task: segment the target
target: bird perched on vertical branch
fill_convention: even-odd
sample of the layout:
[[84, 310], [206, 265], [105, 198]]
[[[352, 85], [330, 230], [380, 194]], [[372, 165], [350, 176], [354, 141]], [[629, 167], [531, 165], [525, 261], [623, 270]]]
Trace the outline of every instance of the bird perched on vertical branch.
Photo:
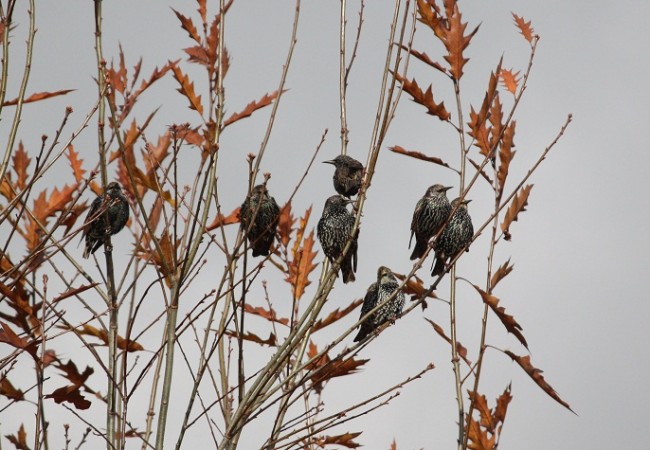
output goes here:
[[[386, 302], [383, 306], [361, 323], [359, 332], [354, 339], [354, 342], [359, 342], [365, 339], [380, 326], [389, 321], [393, 322], [401, 315], [405, 299], [403, 291], [399, 289], [399, 282], [395, 276], [389, 268], [382, 266], [377, 270], [377, 281], [369, 286], [365, 296], [360, 315], [360, 319], [380, 304]], [[392, 299], [387, 302], [385, 301], [394, 295]]]
[[333, 264], [342, 254], [348, 241], [351, 239], [351, 243], [347, 252], [340, 265], [344, 283], [355, 281], [355, 273], [357, 265], [357, 248], [358, 230], [352, 235], [355, 221], [355, 217], [348, 211], [347, 206], [351, 201], [344, 198], [339, 195], [335, 195], [327, 198], [323, 211], [322, 216], [318, 223], [317, 231], [317, 235], [326, 256]]
[[445, 272], [445, 265], [447, 261], [455, 258], [457, 254], [463, 250], [469, 251], [468, 245], [470, 244], [474, 233], [472, 221], [467, 209], [467, 205], [471, 200], [456, 198], [451, 203], [451, 210], [456, 210], [438, 239], [435, 245], [436, 262], [432, 272], [433, 277], [439, 275]]
[[363, 164], [353, 158], [346, 155], [340, 155], [330, 161], [324, 161], [324, 163], [332, 164], [336, 167], [333, 177], [333, 182], [335, 190], [340, 194], [348, 198], [358, 193], [360, 189], [364, 170]]
[[451, 211], [451, 207], [448, 199], [446, 193], [452, 186], [446, 187], [439, 184], [435, 184], [427, 189], [426, 193], [418, 202], [414, 211], [411, 226], [411, 237], [409, 243], [409, 249], [414, 235], [417, 242], [409, 259], [413, 260], [420, 258], [426, 251], [429, 240], [438, 233], [440, 229], [449, 217]]
[[240, 213], [240, 221], [252, 249], [252, 256], [268, 256], [276, 234], [280, 211], [279, 207], [275, 200], [269, 193], [265, 185], [261, 184], [254, 187], [251, 193], [245, 200], [241, 206]]
[[103, 245], [105, 235], [113, 236], [123, 229], [129, 218], [130, 209], [126, 198], [123, 193], [120, 185], [116, 182], [110, 182], [106, 187], [105, 193], [95, 198], [90, 207], [84, 223], [83, 237], [85, 238], [85, 247], [83, 258], [86, 259]]

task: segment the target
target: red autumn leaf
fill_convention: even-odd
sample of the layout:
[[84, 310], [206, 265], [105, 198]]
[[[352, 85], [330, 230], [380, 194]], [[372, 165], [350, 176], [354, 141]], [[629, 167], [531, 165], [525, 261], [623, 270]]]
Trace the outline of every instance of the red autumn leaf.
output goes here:
[[6, 435], [5, 437], [15, 446], [17, 450], [31, 450], [26, 441], [26, 434], [23, 423], [14, 437], [14, 435]]
[[[23, 102], [24, 104], [38, 101], [58, 96], [65, 95], [68, 93], [75, 91], [75, 89], [69, 89], [65, 90], [61, 90], [52, 92], [41, 92], [35, 93], [24, 99]], [[3, 102], [3, 106], [12, 106], [18, 104], [18, 99], [16, 98], [11, 100]]]
[[57, 297], [52, 300], [52, 304], [62, 300], [79, 294], [98, 285], [100, 283], [93, 283], [88, 285], [82, 285], [78, 287], [69, 289]]
[[513, 71], [508, 69], [501, 69], [499, 76], [500, 76], [500, 80], [502, 84], [506, 89], [508, 91], [514, 95], [516, 94], [518, 86], [520, 80], [519, 76], [520, 72], [513, 73]]
[[336, 322], [347, 315], [354, 310], [363, 303], [363, 299], [357, 299], [348, 306], [342, 310], [338, 308], [331, 312], [329, 315], [322, 319], [320, 319], [314, 324], [312, 328], [312, 333], [326, 327]]
[[492, 274], [490, 282], [491, 289], [493, 290], [500, 281], [508, 275], [510, 274], [514, 267], [513, 265], [510, 265], [510, 259], [509, 259], [502, 265]]
[[523, 345], [528, 348], [527, 342], [522, 333], [523, 328], [518, 324], [514, 317], [506, 313], [504, 307], [499, 306], [499, 299], [495, 296], [484, 291], [476, 285], [472, 285], [480, 295], [485, 304], [489, 306], [492, 311], [496, 314], [509, 333], [513, 334], [519, 341]]
[[411, 96], [413, 101], [425, 107], [428, 114], [438, 117], [441, 121], [448, 121], [451, 116], [451, 114], [445, 109], [444, 102], [437, 104], [433, 97], [432, 88], [431, 84], [425, 93], [422, 90], [415, 80], [410, 81], [399, 74], [395, 73], [394, 75], [396, 80], [400, 82], [404, 90]]
[[531, 25], [531, 21], [526, 22], [523, 17], [518, 16], [514, 13], [511, 13], [513, 17], [515, 24], [519, 28], [520, 32], [527, 41], [532, 45], [534, 35], [534, 31]]
[[175, 78], [181, 86], [177, 91], [179, 92], [187, 98], [190, 104], [190, 109], [196, 110], [200, 115], [203, 115], [203, 107], [201, 101], [201, 95], [197, 96], [194, 89], [194, 83], [190, 80], [188, 76], [184, 74], [178, 66], [174, 64], [171, 67]]
[[525, 211], [530, 193], [533, 186], [532, 184], [523, 187], [513, 199], [506, 213], [504, 220], [501, 225], [501, 229], [504, 234], [506, 240], [511, 240], [511, 236], [509, 229], [512, 222], [517, 221], [519, 213]]
[[400, 154], [421, 160], [433, 163], [444, 167], [451, 168], [450, 166], [441, 159], [437, 157], [428, 156], [420, 152], [416, 151], [411, 151], [407, 150], [400, 146], [394, 146], [389, 148], [392, 152]]
[[82, 167], [83, 160], [78, 158], [78, 152], [75, 151], [73, 146], [71, 143], [67, 148], [68, 152], [66, 154], [71, 166], [76, 183], [81, 183], [83, 179], [86, 172]]
[[15, 185], [19, 190], [25, 189], [26, 185], [27, 175], [28, 177], [27, 169], [31, 161], [27, 154], [21, 141], [18, 146], [18, 148], [13, 154], [12, 160], [13, 164], [13, 169], [17, 179]]
[[229, 118], [225, 120], [223, 124], [223, 128], [243, 118], [251, 116], [254, 112], [271, 104], [278, 96], [278, 91], [275, 91], [270, 94], [265, 94], [262, 98], [257, 101], [253, 101], [248, 104], [243, 110], [237, 113], [232, 114]]
[[503, 191], [507, 177], [510, 163], [514, 157], [516, 152], [512, 148], [514, 145], [514, 138], [516, 123], [513, 119], [510, 123], [503, 134], [499, 151], [499, 167], [497, 172], [497, 176], [499, 195], [503, 194]]
[[207, 226], [207, 231], [210, 231], [219, 227], [228, 225], [236, 223], [240, 223], [239, 222], [240, 207], [236, 207], [228, 216], [224, 216], [220, 212], [215, 218], [212, 223]]
[[20, 401], [24, 400], [24, 394], [22, 390], [16, 389], [6, 376], [0, 379], [0, 394], [12, 400], [16, 401]]
[[254, 307], [248, 304], [244, 304], [244, 310], [248, 313], [264, 318], [269, 321], [279, 323], [286, 326], [289, 324], [289, 319], [283, 318], [278, 317], [276, 311], [272, 309], [268, 310], [262, 307]]
[[80, 393], [79, 386], [69, 385], [57, 389], [50, 394], [45, 395], [45, 398], [51, 398], [58, 404], [65, 402], [73, 404], [77, 410], [86, 410], [91, 406], [91, 402], [88, 400]]
[[530, 360], [530, 356], [519, 356], [505, 349], [504, 353], [506, 354], [522, 368], [541, 389], [557, 402], [575, 414], [575, 413], [565, 401], [561, 399], [557, 393], [546, 381], [542, 375], [543, 371], [533, 366]]
[[[437, 334], [445, 340], [448, 344], [452, 345], [452, 340], [447, 336], [442, 327], [437, 324], [428, 318], [423, 318], [431, 324]], [[472, 365], [471, 361], [467, 357], [467, 350], [458, 340], [456, 343], [456, 349], [458, 354], [465, 362], [470, 368]]]

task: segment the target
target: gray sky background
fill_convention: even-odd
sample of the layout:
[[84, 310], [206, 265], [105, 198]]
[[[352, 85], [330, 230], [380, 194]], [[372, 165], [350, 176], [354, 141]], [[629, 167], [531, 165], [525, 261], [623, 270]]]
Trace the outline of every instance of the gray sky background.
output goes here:
[[[541, 40], [527, 92], [517, 116], [516, 155], [511, 170], [511, 182], [523, 175], [557, 133], [569, 112], [575, 117], [568, 131], [531, 180], [534, 185], [527, 210], [513, 226], [513, 242], [499, 244], [496, 262], [511, 258], [516, 270], [496, 289], [501, 302], [523, 327], [535, 365], [578, 415], [574, 415], [550, 399], [507, 356], [488, 350], [481, 390], [491, 402], [512, 381], [513, 394], [499, 448], [539, 450], [644, 448], [650, 360], [648, 349], [650, 309], [647, 284], [650, 265], [648, 155], [646, 127], [650, 120], [648, 2], [558, 1], [507, 0], [460, 3], [470, 27], [483, 23], [466, 55], [470, 58], [462, 84], [465, 110], [481, 104], [489, 74], [503, 54], [505, 68], [525, 69], [529, 48], [512, 22], [511, 11], [531, 21]], [[454, 385], [448, 346], [437, 337], [422, 316], [447, 324], [448, 309], [434, 302], [423, 314], [419, 309], [396, 323], [360, 354], [371, 359], [360, 374], [330, 383], [331, 396], [323, 399], [335, 405], [379, 391], [434, 361], [437, 368], [406, 388], [390, 406], [345, 426], [340, 431], [365, 431], [358, 440], [368, 449], [385, 449], [395, 437], [400, 449], [453, 448], [456, 434]], [[305, 1], [302, 5], [297, 48], [263, 169], [272, 173], [270, 189], [281, 204], [303, 172], [325, 128], [330, 130], [318, 161], [330, 159], [339, 152], [338, 53], [338, 1]], [[29, 92], [77, 88], [68, 96], [25, 107], [21, 137], [29, 151], [37, 151], [42, 133], [53, 135], [66, 105], [74, 106], [73, 129], [81, 122], [96, 96], [92, 1], [37, 2], [37, 36]], [[337, 283], [330, 302], [335, 308], [363, 295], [380, 264], [402, 273], [410, 270], [408, 242], [412, 209], [429, 185], [439, 182], [459, 186], [452, 173], [384, 150], [363, 213], [358, 281], [350, 286]], [[294, 1], [236, 1], [228, 15], [225, 35], [232, 62], [225, 89], [230, 113], [276, 88], [290, 37]], [[130, 68], [142, 55], [144, 76], [170, 59], [184, 58], [183, 49], [191, 44], [169, 6], [197, 18], [194, 1], [119, 1], [105, 2], [105, 58], [117, 58], [117, 45], [121, 42]], [[350, 154], [365, 162], [373, 123], [392, 7], [388, 2], [368, 1], [359, 52], [348, 86]], [[399, 145], [440, 157], [457, 166], [457, 139], [450, 127], [427, 115], [404, 94], [385, 146]], [[239, 205], [245, 194], [246, 154], [260, 149], [269, 109], [233, 126], [221, 141], [220, 183], [230, 189], [221, 199], [227, 212]], [[155, 106], [161, 109], [146, 134], [153, 141], [170, 123], [197, 122], [170, 75], [141, 100], [134, 115], [141, 121]], [[315, 165], [294, 202], [295, 213], [313, 205], [312, 227], [331, 191], [331, 166]], [[460, 339], [475, 355], [480, 330], [481, 300], [470, 287], [461, 284], [458, 315]], [[483, 235], [459, 264], [460, 275], [483, 285], [488, 235]], [[425, 87], [430, 83], [456, 117], [451, 85], [413, 59], [409, 74]], [[525, 354], [514, 338], [505, 333], [492, 314], [488, 343]], [[416, 35], [414, 47], [441, 61], [442, 49], [422, 25]], [[83, 159], [96, 160], [95, 120], [75, 144]], [[486, 186], [479, 184], [469, 210], [475, 218], [486, 217], [492, 204]], [[12, 43], [14, 78], [20, 74], [24, 38]], [[13, 431], [21, 417], [1, 417], [3, 435]], [[349, 21], [356, 24], [358, 2], [350, 1]], [[13, 34], [23, 35], [28, 25], [25, 17]], [[4, 137], [11, 122], [3, 117], [0, 130]], [[124, 234], [117, 240], [128, 248], [132, 237]], [[201, 449], [199, 432], [187, 441]], [[448, 282], [443, 282], [438, 294], [448, 296]]]

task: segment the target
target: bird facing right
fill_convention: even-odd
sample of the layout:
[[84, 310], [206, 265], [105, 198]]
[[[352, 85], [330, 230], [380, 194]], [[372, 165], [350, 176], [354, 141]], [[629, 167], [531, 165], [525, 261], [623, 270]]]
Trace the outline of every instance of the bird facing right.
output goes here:
[[441, 275], [445, 270], [446, 261], [453, 259], [461, 250], [470, 251], [467, 247], [470, 243], [474, 233], [472, 221], [467, 209], [467, 205], [471, 200], [463, 200], [457, 198], [452, 201], [451, 206], [452, 211], [456, 209], [444, 230], [435, 244], [436, 260], [432, 273], [433, 276]]
[[90, 207], [84, 223], [83, 237], [85, 238], [85, 250], [82, 258], [87, 259], [90, 255], [95, 253], [104, 242], [104, 238], [107, 233], [110, 236], [114, 235], [123, 229], [128, 220], [130, 211], [128, 203], [123, 193], [120, 185], [116, 182], [111, 182], [106, 187], [104, 194], [95, 198]]
[[[338, 195], [327, 198], [324, 208], [322, 216], [318, 223], [317, 231], [317, 235], [326, 256], [332, 263], [340, 257], [348, 241], [352, 235], [355, 221], [355, 217], [348, 211], [347, 206], [350, 201]], [[354, 271], [356, 271], [357, 257], [357, 247], [358, 229], [352, 239], [349, 249], [341, 263], [340, 268], [343, 275], [343, 281], [346, 283], [355, 281]]]
[[416, 244], [410, 257], [411, 261], [420, 258], [426, 251], [429, 240], [438, 233], [440, 229], [447, 220], [451, 212], [451, 207], [448, 199], [446, 193], [452, 186], [445, 187], [440, 184], [435, 184], [427, 189], [426, 193], [418, 202], [414, 211], [411, 226], [411, 237], [409, 243], [409, 248], [414, 235], [416, 239]]
[[279, 219], [280, 210], [275, 200], [269, 193], [265, 185], [261, 184], [254, 187], [251, 193], [245, 200], [241, 206], [240, 213], [240, 221], [252, 248], [252, 256], [268, 256], [270, 252], [270, 248], [274, 240]]
[[364, 167], [358, 160], [346, 155], [338, 155], [336, 158], [330, 161], [324, 161], [324, 163], [333, 164], [336, 168], [333, 177], [333, 182], [335, 190], [340, 194], [348, 198], [358, 193], [360, 189], [363, 175]]
[[399, 289], [399, 282], [395, 276], [389, 268], [382, 266], [377, 270], [377, 281], [370, 285], [365, 295], [360, 315], [361, 318], [371, 311], [379, 304], [383, 303], [394, 294], [393, 298], [382, 306], [374, 313], [369, 316], [365, 321], [361, 323], [359, 332], [354, 339], [354, 342], [359, 342], [365, 339], [379, 327], [389, 321], [393, 322], [401, 315], [405, 299], [404, 292]]

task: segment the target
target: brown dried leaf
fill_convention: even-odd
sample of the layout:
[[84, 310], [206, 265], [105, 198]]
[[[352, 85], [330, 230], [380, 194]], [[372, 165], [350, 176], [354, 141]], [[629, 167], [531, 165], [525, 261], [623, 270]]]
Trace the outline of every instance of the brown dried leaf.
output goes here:
[[347, 315], [354, 310], [363, 303], [363, 299], [358, 299], [353, 301], [350, 305], [342, 310], [338, 308], [333, 311], [327, 316], [323, 319], [318, 320], [312, 327], [312, 333], [328, 326], [336, 322]]
[[6, 435], [5, 437], [15, 446], [17, 450], [31, 450], [26, 441], [26, 434], [23, 423], [14, 437], [14, 435]]
[[353, 358], [343, 360], [339, 359], [331, 360], [326, 356], [326, 361], [318, 360], [323, 362], [317, 365], [316, 368], [310, 378], [316, 389], [324, 382], [336, 377], [346, 376], [357, 372], [361, 366], [365, 365], [370, 359], [362, 359], [358, 360]]
[[30, 340], [26, 338], [22, 338], [17, 335], [9, 326], [9, 325], [3, 322], [0, 322], [1, 329], [0, 330], [0, 343], [4, 342], [5, 343], [17, 349], [23, 350], [28, 352], [33, 358], [37, 359], [37, 351], [39, 343], [38, 341]]
[[248, 304], [245, 304], [244, 307], [245, 312], [264, 318], [269, 321], [279, 323], [286, 326], [289, 324], [289, 319], [285, 318], [278, 318], [276, 311], [272, 309], [268, 310], [262, 307], [254, 307]]
[[78, 152], [74, 151], [74, 147], [71, 143], [67, 148], [68, 152], [66, 154], [71, 166], [76, 183], [81, 183], [83, 179], [86, 172], [82, 167], [83, 160], [78, 158]]
[[439, 158], [437, 157], [428, 156], [420, 152], [416, 151], [411, 151], [407, 150], [400, 146], [394, 146], [389, 148], [392, 152], [400, 154], [411, 157], [417, 159], [422, 160], [436, 164], [444, 167], [451, 168], [449, 165]]
[[74, 205], [63, 220], [62, 223], [66, 228], [65, 230], [65, 234], [69, 233], [74, 227], [79, 217], [87, 210], [88, 206], [87, 202], [85, 202]]
[[314, 242], [314, 233], [312, 229], [309, 235], [304, 241], [302, 247], [293, 251], [293, 259], [289, 266], [289, 275], [287, 279], [291, 284], [294, 297], [298, 300], [303, 296], [305, 288], [311, 283], [308, 278], [310, 274], [317, 266], [313, 261], [318, 252], [313, 250]]
[[78, 287], [69, 289], [57, 297], [52, 300], [52, 303], [55, 303], [59, 301], [63, 300], [72, 296], [75, 296], [89, 289], [93, 288], [100, 283], [93, 283], [88, 285], [82, 285]]
[[[35, 102], [46, 99], [58, 96], [65, 95], [68, 93], [75, 91], [75, 89], [69, 89], [65, 90], [61, 90], [52, 92], [41, 92], [35, 93], [24, 99], [23, 104]], [[18, 98], [13, 99], [3, 103], [3, 106], [12, 106], [18, 104]]]
[[498, 424], [492, 416], [492, 412], [488, 405], [485, 395], [479, 394], [473, 391], [468, 391], [469, 398], [473, 402], [474, 406], [479, 413], [481, 418], [480, 422], [480, 426], [482, 427], [490, 433], [494, 435], [496, 427]]
[[394, 438], [389, 449], [390, 450], [398, 450], [395, 438]]
[[488, 305], [501, 321], [505, 328], [517, 338], [521, 344], [528, 348], [527, 342], [522, 333], [523, 329], [517, 322], [513, 316], [507, 314], [504, 307], [499, 306], [499, 299], [495, 296], [484, 291], [476, 285], [473, 286], [481, 296], [484, 303]]
[[71, 359], [65, 364], [60, 363], [55, 364], [55, 367], [63, 372], [66, 379], [71, 382], [74, 386], [79, 387], [85, 384], [90, 375], [94, 374], [94, 370], [91, 366], [87, 366], [83, 373], [80, 373], [75, 364]]
[[291, 203], [287, 203], [281, 208], [278, 224], [278, 233], [280, 237], [280, 241], [285, 248], [287, 247], [290, 241], [292, 230], [293, 232], [293, 226], [296, 220], [292, 214], [291, 209]]
[[[273, 346], [277, 346], [277, 341], [276, 337], [274, 333], [270, 333], [269, 337], [266, 339], [261, 338], [255, 334], [250, 332], [245, 332], [241, 337], [242, 339], [264, 345]], [[234, 331], [226, 330], [225, 334], [232, 337], [239, 338], [239, 334]]]
[[495, 435], [488, 437], [488, 432], [482, 429], [477, 421], [470, 419], [470, 423], [468, 429], [468, 444], [467, 448], [473, 450], [493, 450], [495, 447], [496, 439]]
[[502, 394], [497, 398], [497, 402], [496, 407], [493, 414], [494, 419], [499, 423], [503, 424], [507, 413], [507, 409], [509, 404], [512, 399], [511, 390], [511, 385], [509, 384]]
[[200, 45], [202, 45], [202, 41], [200, 36], [196, 27], [193, 23], [191, 19], [185, 16], [179, 12], [172, 8], [172, 10], [175, 14], [181, 23], [181, 27], [189, 34], [189, 37]]
[[207, 231], [210, 231], [216, 228], [236, 223], [239, 223], [240, 219], [239, 218], [240, 211], [240, 207], [236, 207], [228, 216], [224, 216], [220, 212], [215, 218], [212, 223], [207, 226]]
[[520, 71], [513, 73], [513, 71], [508, 69], [501, 69], [499, 76], [502, 84], [506, 89], [508, 91], [514, 95], [516, 94], [518, 86], [520, 79], [519, 77]]
[[557, 402], [575, 414], [575, 413], [567, 403], [561, 399], [557, 393], [546, 381], [542, 375], [543, 371], [533, 366], [530, 360], [530, 356], [519, 356], [505, 349], [504, 353], [508, 355], [513, 360], [518, 363], [520, 367], [524, 370], [539, 387]]
[[418, 51], [412, 48], [408, 48], [406, 45], [401, 45], [402, 49], [406, 50], [413, 56], [432, 67], [441, 72], [445, 74], [448, 74], [448, 70], [439, 63], [432, 60], [430, 58], [426, 53]]
[[468, 24], [462, 22], [462, 16], [455, 1], [452, 8], [447, 8], [448, 15], [444, 34], [440, 38], [449, 53], [443, 57], [450, 65], [450, 74], [456, 80], [460, 80], [463, 74], [463, 68], [470, 58], [464, 58], [463, 53], [478, 30], [480, 25], [467, 35], [464, 34]]
[[15, 187], [21, 190], [25, 189], [28, 174], [27, 169], [31, 161], [27, 154], [21, 141], [18, 146], [18, 149], [14, 152], [12, 157], [13, 169], [17, 179], [16, 180]]
[[444, 102], [437, 104], [433, 97], [432, 88], [431, 84], [428, 88], [426, 92], [423, 92], [415, 80], [410, 81], [396, 72], [394, 75], [396, 80], [400, 82], [404, 90], [411, 96], [413, 101], [425, 107], [428, 114], [438, 117], [441, 121], [448, 121], [451, 116], [451, 114], [445, 109]]
[[[442, 327], [437, 324], [428, 318], [423, 318], [430, 323], [438, 335], [444, 339], [448, 344], [452, 345], [452, 340], [446, 334]], [[471, 361], [467, 357], [467, 350], [458, 340], [456, 343], [456, 349], [458, 354], [464, 361], [470, 368], [472, 365]]]
[[477, 141], [476, 144], [480, 149], [480, 153], [485, 156], [489, 156], [489, 153], [494, 146], [493, 144], [487, 145], [487, 136], [483, 133], [488, 133], [494, 130], [489, 130], [487, 127], [488, 112], [490, 112], [490, 121], [494, 127], [493, 110], [495, 102], [498, 102], [498, 95], [497, 86], [503, 58], [501, 58], [495, 71], [491, 72], [487, 90], [480, 109], [477, 114], [471, 107], [469, 127], [470, 129], [470, 135]]
[[319, 447], [324, 447], [331, 444], [340, 446], [348, 448], [357, 448], [362, 446], [353, 440], [354, 439], [361, 435], [361, 432], [353, 433], [348, 432], [340, 435], [330, 436], [324, 436], [315, 438], [315, 442]]
[[86, 410], [91, 406], [91, 402], [88, 400], [80, 393], [79, 386], [69, 385], [57, 389], [50, 394], [45, 395], [45, 398], [51, 398], [58, 404], [65, 402], [73, 404], [77, 410]]
[[470, 121], [468, 124], [470, 128], [469, 135], [475, 140], [474, 145], [478, 147], [480, 154], [486, 157], [490, 155], [491, 148], [489, 140], [489, 131], [484, 117], [481, 117], [481, 110], [477, 113], [472, 106], [470, 109]]
[[[101, 340], [104, 345], [108, 345], [109, 340], [107, 331], [102, 329], [101, 330], [85, 323], [81, 328], [71, 330], [80, 335], [86, 335], [95, 337]], [[116, 338], [117, 343], [117, 347], [128, 352], [135, 352], [144, 350], [143, 346], [135, 341], [124, 338], [118, 335]]]
[[512, 272], [514, 266], [510, 264], [510, 258], [505, 263], [498, 268], [492, 275], [490, 282], [490, 286], [492, 290], [495, 288], [500, 281]]
[[[257, 101], [253, 101], [248, 104], [243, 110], [237, 113], [232, 114], [229, 118], [225, 120], [223, 124], [223, 128], [243, 118], [251, 116], [254, 112], [271, 104], [278, 96], [278, 91], [275, 91], [270, 94], [265, 94], [262, 98]], [[285, 91], [281, 91], [284, 93]]]
[[179, 92], [187, 98], [190, 104], [190, 109], [196, 110], [200, 115], [203, 115], [203, 107], [201, 101], [201, 95], [197, 96], [194, 89], [194, 83], [190, 80], [188, 76], [184, 74], [180, 68], [175, 64], [171, 66], [171, 68], [175, 78], [181, 86], [177, 91]]
[[507, 177], [510, 163], [517, 152], [511, 149], [514, 145], [514, 138], [516, 123], [513, 119], [506, 128], [501, 141], [499, 152], [499, 167], [497, 172], [498, 192], [500, 197], [503, 191]]
[[25, 400], [23, 391], [19, 389], [16, 389], [7, 377], [0, 378], [0, 394], [12, 400], [17, 401], [21, 401]]
[[492, 180], [481, 166], [480, 164], [476, 163], [473, 159], [468, 157], [468, 160], [477, 171], [481, 170], [480, 171], [481, 176], [491, 185], [494, 184]]
[[501, 229], [504, 234], [505, 240], [511, 240], [511, 235], [509, 229], [512, 222], [517, 221], [519, 213], [525, 211], [530, 193], [533, 186], [532, 184], [523, 187], [513, 199], [506, 213], [504, 220], [501, 225]]
[[531, 21], [526, 22], [523, 17], [518, 16], [514, 13], [511, 13], [513, 17], [515, 24], [519, 28], [520, 32], [527, 41], [528, 41], [531, 45], [533, 41], [534, 31], [531, 25]]

